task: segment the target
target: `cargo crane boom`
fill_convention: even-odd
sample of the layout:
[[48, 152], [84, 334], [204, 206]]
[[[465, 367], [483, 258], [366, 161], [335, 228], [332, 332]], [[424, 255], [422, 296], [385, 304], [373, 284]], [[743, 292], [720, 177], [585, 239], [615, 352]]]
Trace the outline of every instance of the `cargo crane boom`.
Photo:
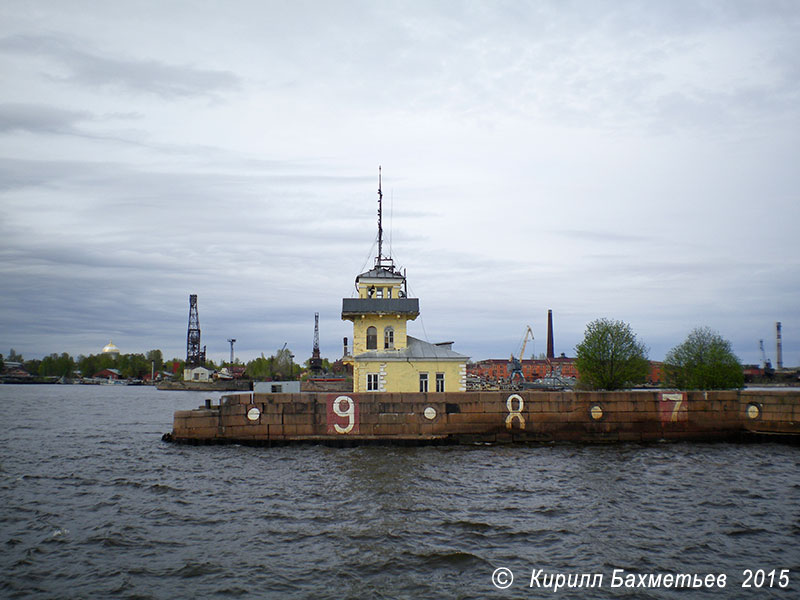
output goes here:
[[525, 382], [525, 378], [522, 370], [522, 366], [521, 362], [524, 358], [525, 349], [529, 338], [530, 340], [534, 340], [534, 335], [530, 326], [528, 325], [523, 337], [523, 340], [519, 352], [519, 358], [516, 358], [512, 353], [510, 360], [512, 366], [511, 373], [509, 377], [509, 383], [513, 383], [515, 376], [518, 376], [521, 382]]

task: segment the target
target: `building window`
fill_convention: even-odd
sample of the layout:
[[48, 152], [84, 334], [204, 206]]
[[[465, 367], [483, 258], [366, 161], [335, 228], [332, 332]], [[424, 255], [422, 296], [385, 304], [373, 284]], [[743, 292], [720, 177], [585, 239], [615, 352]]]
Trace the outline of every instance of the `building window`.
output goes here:
[[366, 339], [366, 346], [367, 350], [373, 350], [377, 349], [377, 330], [374, 326], [370, 326], [367, 330]]
[[366, 375], [367, 379], [367, 391], [379, 391], [379, 373], [369, 373]]
[[386, 327], [384, 331], [384, 349], [394, 349], [394, 333], [392, 327]]
[[428, 393], [428, 373], [420, 373], [419, 380], [419, 391], [422, 393]]
[[383, 298], [383, 288], [380, 287], [376, 289], [376, 298]]
[[387, 298], [392, 298], [392, 288], [390, 287], [388, 288], [387, 289]]
[[445, 377], [444, 373], [436, 373], [436, 392], [445, 392]]

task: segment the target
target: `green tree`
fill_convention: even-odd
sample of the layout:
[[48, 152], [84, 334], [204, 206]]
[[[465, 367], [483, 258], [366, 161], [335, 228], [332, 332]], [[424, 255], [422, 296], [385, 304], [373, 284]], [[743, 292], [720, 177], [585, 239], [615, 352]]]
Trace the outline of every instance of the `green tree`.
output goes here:
[[119, 355], [116, 368], [120, 370], [122, 378], [133, 378], [140, 379], [146, 374], [150, 373], [151, 369], [151, 363], [146, 359], [145, 354], [137, 353]]
[[576, 365], [579, 375], [580, 387], [599, 390], [616, 390], [645, 381], [649, 371], [648, 350], [637, 338], [627, 323], [606, 319], [599, 319], [588, 323], [583, 341], [576, 348], [577, 356]]
[[274, 356], [273, 369], [273, 378], [280, 380], [293, 380], [295, 376], [295, 365], [293, 361], [294, 356], [288, 348], [284, 347], [276, 352]]
[[154, 363], [154, 368], [157, 373], [163, 369], [164, 363], [162, 352], [160, 349], [154, 349], [147, 352], [146, 357], [147, 361], [152, 364]]
[[284, 347], [268, 358], [262, 353], [260, 357], [248, 362], [246, 366], [246, 372], [247, 376], [254, 380], [292, 380], [299, 375], [300, 366], [293, 363], [294, 357], [289, 349]]
[[12, 347], [9, 352], [9, 356], [5, 359], [10, 362], [20, 362], [20, 363], [24, 362], [23, 356], [19, 354], [18, 355]]
[[38, 374], [40, 365], [42, 360], [36, 359], [31, 359], [23, 362], [23, 369], [32, 375]]
[[246, 365], [246, 372], [247, 376], [254, 380], [266, 380], [272, 378], [272, 364], [274, 361], [273, 357], [266, 358], [262, 352], [260, 357], [250, 361]]
[[730, 342], [726, 340], [717, 332], [707, 327], [699, 327], [691, 331], [684, 342], [668, 352], [662, 367], [666, 386], [682, 389], [696, 389], [701, 390], [741, 388], [744, 384], [743, 366], [733, 352]]
[[60, 355], [54, 353], [44, 358], [39, 365], [38, 374], [43, 377], [49, 377], [51, 376], [71, 378], [76, 367], [75, 362], [67, 352]]
[[123, 357], [123, 355], [117, 358], [107, 353], [100, 353], [87, 356], [79, 355], [77, 362], [77, 368], [83, 377], [90, 378], [99, 372], [105, 369], [121, 369], [120, 365], [126, 361]]
[[99, 362], [95, 354], [87, 356], [83, 355], [79, 355], [77, 361], [77, 367], [80, 372], [82, 377], [88, 378], [93, 377], [100, 369], [98, 368]]

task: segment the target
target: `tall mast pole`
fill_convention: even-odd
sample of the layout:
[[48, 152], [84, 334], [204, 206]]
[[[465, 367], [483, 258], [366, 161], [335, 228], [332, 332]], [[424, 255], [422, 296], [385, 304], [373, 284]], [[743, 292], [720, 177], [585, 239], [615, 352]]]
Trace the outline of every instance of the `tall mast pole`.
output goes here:
[[381, 168], [379, 165], [379, 176], [378, 199], [378, 246], [377, 265], [380, 266], [382, 262], [382, 195], [381, 172]]

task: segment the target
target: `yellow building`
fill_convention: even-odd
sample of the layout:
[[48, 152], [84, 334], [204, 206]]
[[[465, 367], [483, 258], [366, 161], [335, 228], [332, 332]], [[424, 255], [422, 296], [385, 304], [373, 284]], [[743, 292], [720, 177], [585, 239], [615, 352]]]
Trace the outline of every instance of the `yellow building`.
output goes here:
[[433, 344], [407, 335], [407, 321], [416, 319], [419, 314], [419, 299], [407, 297], [406, 277], [395, 268], [392, 260], [382, 256], [381, 195], [379, 182], [379, 195], [378, 252], [373, 269], [356, 277], [357, 298], [344, 298], [342, 305], [342, 319], [353, 321], [352, 353], [345, 361], [353, 365], [353, 392], [451, 392], [466, 391], [466, 364], [468, 357], [454, 352], [451, 348], [452, 342]]

